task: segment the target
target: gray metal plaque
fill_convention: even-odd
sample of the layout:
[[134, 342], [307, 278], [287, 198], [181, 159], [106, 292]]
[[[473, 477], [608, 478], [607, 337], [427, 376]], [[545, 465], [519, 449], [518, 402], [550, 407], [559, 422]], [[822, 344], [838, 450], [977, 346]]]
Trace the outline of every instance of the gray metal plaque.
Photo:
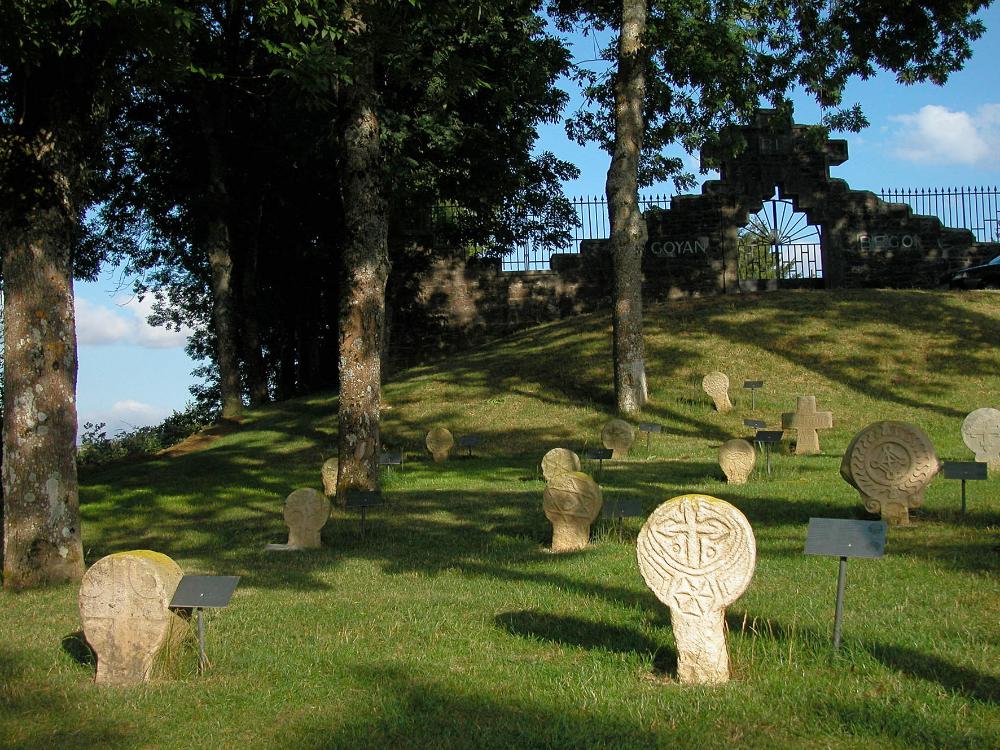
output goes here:
[[470, 448], [478, 447], [482, 442], [481, 436], [477, 435], [465, 435], [459, 437], [457, 443], [460, 448]]
[[193, 608], [222, 608], [227, 606], [240, 578], [239, 576], [224, 576], [184, 575], [178, 585], [168, 607]]
[[644, 423], [640, 422], [638, 425], [638, 430], [642, 432], [653, 433], [662, 433], [662, 425], [650, 423]]
[[643, 517], [644, 515], [640, 499], [631, 498], [614, 501], [605, 502], [602, 509], [602, 517], [607, 518]]
[[389, 451], [380, 453], [379, 465], [385, 466], [388, 465], [401, 465], [403, 461], [402, 452], [400, 449], [399, 451]]
[[743, 424], [748, 427], [758, 430], [762, 429], [766, 427], [766, 422], [762, 420], [750, 419], [744, 419]]
[[987, 471], [988, 463], [971, 461], [945, 461], [943, 464], [943, 474], [946, 479], [975, 480], [985, 480], [988, 478]]
[[613, 455], [613, 449], [597, 448], [591, 448], [584, 451], [584, 458], [592, 460], [596, 460], [611, 459]]
[[754, 438], [755, 442], [772, 444], [773, 443], [780, 443], [783, 436], [783, 431], [779, 430], [775, 431], [760, 430], [755, 434]]
[[804, 554], [840, 557], [869, 558], [879, 558], [883, 556], [886, 541], [887, 525], [885, 521], [870, 521], [843, 519], [810, 518]]
[[763, 381], [761, 380], [756, 381], [746, 380], [743, 385], [743, 389], [759, 389], [763, 387]]
[[366, 508], [382, 504], [384, 500], [380, 492], [367, 490], [352, 489], [348, 489], [346, 495], [346, 508]]

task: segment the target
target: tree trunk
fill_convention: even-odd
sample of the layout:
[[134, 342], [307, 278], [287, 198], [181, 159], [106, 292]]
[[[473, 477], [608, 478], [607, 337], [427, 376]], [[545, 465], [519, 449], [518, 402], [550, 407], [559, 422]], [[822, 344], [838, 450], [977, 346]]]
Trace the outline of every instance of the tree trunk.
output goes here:
[[77, 364], [70, 241], [71, 230], [61, 208], [37, 210], [29, 228], [2, 236], [3, 257], [4, 317], [4, 414], [3, 427], [4, 553], [3, 558], [4, 588], [19, 589], [52, 583], [82, 580], [84, 570], [76, 464], [77, 412], [75, 407]]
[[338, 497], [343, 502], [345, 489], [353, 487], [373, 490], [378, 488], [379, 426], [381, 391], [381, 339], [389, 264], [387, 246], [387, 205], [384, 194], [380, 140], [380, 126], [376, 109], [373, 51], [367, 42], [363, 23], [354, 18], [359, 38], [352, 69], [353, 79], [344, 91], [343, 102], [348, 121], [343, 136], [342, 167], [345, 220], [344, 281], [341, 286], [339, 349], [339, 459]]
[[269, 402], [269, 392], [267, 371], [264, 361], [260, 334], [257, 287], [257, 276], [259, 252], [259, 236], [261, 221], [261, 208], [259, 205], [252, 222], [248, 222], [248, 229], [242, 255], [242, 271], [240, 275], [240, 304], [242, 324], [242, 340], [250, 406], [257, 406]]
[[615, 128], [614, 151], [606, 182], [611, 227], [610, 244], [614, 268], [613, 299], [613, 352], [615, 389], [617, 406], [622, 415], [635, 415], [648, 400], [644, 356], [642, 321], [642, 255], [647, 238], [647, 230], [638, 205], [638, 170], [644, 128], [643, 109], [645, 89], [643, 36], [646, 25], [646, 0], [623, 0], [623, 17], [619, 43], [618, 70], [614, 86], [615, 100]]
[[210, 280], [213, 300], [212, 322], [217, 344], [216, 355], [219, 372], [223, 419], [233, 419], [241, 416], [243, 410], [242, 389], [237, 350], [237, 323], [232, 280], [233, 268], [230, 233], [227, 221], [228, 199], [223, 158], [216, 134], [212, 105], [204, 102], [199, 110], [208, 156], [208, 215], [205, 228], [205, 248], [210, 267]]

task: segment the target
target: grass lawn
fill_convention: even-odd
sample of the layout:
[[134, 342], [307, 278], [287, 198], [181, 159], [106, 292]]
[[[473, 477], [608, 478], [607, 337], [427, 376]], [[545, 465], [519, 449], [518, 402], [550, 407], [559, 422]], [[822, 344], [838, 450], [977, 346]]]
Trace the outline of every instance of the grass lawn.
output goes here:
[[[665, 425], [648, 452], [642, 437], [626, 461], [603, 464], [604, 499], [638, 498], [647, 514], [665, 499], [691, 491], [718, 496], [738, 506], [751, 521], [759, 548], [755, 580], [727, 614], [733, 681], [719, 688], [679, 686], [668, 610], [644, 587], [634, 555], [640, 519], [627, 520], [622, 531], [599, 521], [585, 551], [557, 556], [547, 551], [551, 529], [542, 512], [538, 461], [550, 447], [594, 447], [612, 411], [609, 317], [595, 314], [532, 329], [479, 350], [394, 374], [385, 387], [384, 441], [407, 451], [406, 465], [383, 474], [388, 506], [373, 513], [364, 539], [356, 516], [336, 510], [323, 532], [324, 549], [296, 554], [264, 553], [266, 543], [286, 541], [280, 503], [297, 486], [321, 487], [319, 467], [335, 450], [336, 398], [324, 393], [252, 412], [244, 427], [197, 452], [93, 470], [80, 478], [87, 563], [115, 551], [146, 548], [167, 553], [188, 573], [241, 575], [231, 606], [208, 615], [209, 673], [196, 675], [196, 652], [189, 648], [173, 672], [135, 690], [96, 688], [93, 664], [80, 640], [75, 586], [0, 595], [0, 747], [5, 748], [717, 748], [1000, 748], [1000, 478], [969, 483], [969, 513], [960, 514], [960, 483], [936, 478], [911, 527], [890, 529], [885, 558], [849, 563], [843, 651], [833, 658], [830, 642], [838, 560], [802, 555], [809, 517], [867, 518], [856, 493], [837, 474], [843, 451], [857, 430], [880, 418], [913, 421], [930, 435], [942, 459], [973, 460], [958, 431], [966, 413], [983, 406], [1000, 407], [1000, 296], [994, 293], [867, 292], [779, 293], [685, 301], [647, 309], [647, 355], [652, 401], [640, 419]], [[745, 486], [727, 487], [715, 458], [721, 441], [751, 435], [741, 422], [749, 416], [776, 425], [805, 393], [834, 414], [834, 428], [820, 434], [823, 456], [797, 457], [783, 450]], [[485, 437], [475, 457], [433, 464], [422, 450], [423, 434], [436, 424]], [[702, 375], [716, 368], [729, 374], [735, 412], [718, 415], [699, 386]], [[752, 411], [743, 379], [765, 380]]]

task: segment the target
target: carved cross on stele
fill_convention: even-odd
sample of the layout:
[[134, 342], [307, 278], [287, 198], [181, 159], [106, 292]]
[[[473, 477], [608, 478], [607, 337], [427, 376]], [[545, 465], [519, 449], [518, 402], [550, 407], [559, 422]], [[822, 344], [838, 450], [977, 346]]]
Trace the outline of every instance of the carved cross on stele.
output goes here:
[[731, 531], [719, 518], [698, 518], [697, 508], [689, 501], [684, 501], [681, 505], [681, 519], [661, 526], [658, 532], [674, 540], [681, 550], [673, 556], [676, 562], [696, 573], [703, 567], [715, 562], [720, 552], [717, 543], [724, 540]]
[[797, 429], [797, 438], [795, 451], [796, 455], [810, 455], [820, 453], [818, 430], [832, 428], [832, 412], [817, 412], [815, 396], [802, 396], [797, 398], [797, 407], [795, 413], [782, 413], [782, 429]]

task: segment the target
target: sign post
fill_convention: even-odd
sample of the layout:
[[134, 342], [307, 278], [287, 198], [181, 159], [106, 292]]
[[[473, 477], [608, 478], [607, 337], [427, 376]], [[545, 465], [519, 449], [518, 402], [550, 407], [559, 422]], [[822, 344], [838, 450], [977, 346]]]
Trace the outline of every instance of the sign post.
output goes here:
[[367, 490], [353, 489], [347, 489], [345, 508], [349, 510], [354, 508], [360, 509], [361, 515], [361, 535], [364, 539], [366, 532], [366, 514], [367, 508], [383, 504], [384, 500], [380, 492]]
[[403, 453], [402, 449], [397, 451], [385, 451], [380, 454], [379, 465], [382, 466], [398, 465], [401, 472], [403, 469]]
[[459, 437], [457, 443], [460, 448], [466, 448], [468, 451], [468, 457], [472, 457], [473, 453], [473, 448], [477, 447], [481, 444], [482, 440], [481, 436], [477, 435], [467, 435]]
[[756, 390], [762, 388], [764, 381], [760, 380], [755, 381], [745, 380], [743, 386], [743, 388], [751, 391], [751, 410], [755, 410], [755, 394]]
[[651, 433], [662, 433], [662, 425], [650, 423], [644, 423], [640, 422], [638, 425], [638, 431], [647, 433], [647, 457], [651, 451]]
[[620, 541], [623, 536], [624, 518], [629, 517], [643, 517], [642, 503], [639, 499], [633, 498], [627, 499], [620, 499], [604, 503], [602, 510], [602, 517], [611, 520]]
[[591, 448], [583, 450], [584, 457], [590, 460], [598, 460], [599, 464], [598, 475], [598, 479], [602, 477], [603, 460], [612, 458], [613, 450], [604, 448]]
[[783, 430], [777, 430], [769, 431], [763, 430], [758, 430], [753, 441], [760, 444], [765, 448], [766, 458], [766, 467], [768, 476], [771, 476], [771, 446], [780, 443], [783, 436]]
[[945, 479], [961, 479], [961, 511], [964, 515], [967, 511], [966, 480], [986, 480], [988, 465], [983, 462], [969, 461], [945, 461], [942, 466]]
[[172, 608], [192, 608], [196, 612], [199, 644], [199, 654], [198, 673], [203, 674], [208, 665], [205, 649], [205, 632], [203, 614], [204, 608], [223, 608], [227, 606], [240, 579], [240, 576], [219, 576], [185, 575], [181, 579], [168, 606]]
[[841, 641], [843, 610], [846, 585], [847, 561], [849, 557], [877, 559], [883, 557], [886, 540], [887, 524], [883, 521], [867, 521], [839, 519], [810, 518], [804, 554], [839, 557], [839, 564], [833, 635], [833, 646], [835, 652], [839, 650]]

